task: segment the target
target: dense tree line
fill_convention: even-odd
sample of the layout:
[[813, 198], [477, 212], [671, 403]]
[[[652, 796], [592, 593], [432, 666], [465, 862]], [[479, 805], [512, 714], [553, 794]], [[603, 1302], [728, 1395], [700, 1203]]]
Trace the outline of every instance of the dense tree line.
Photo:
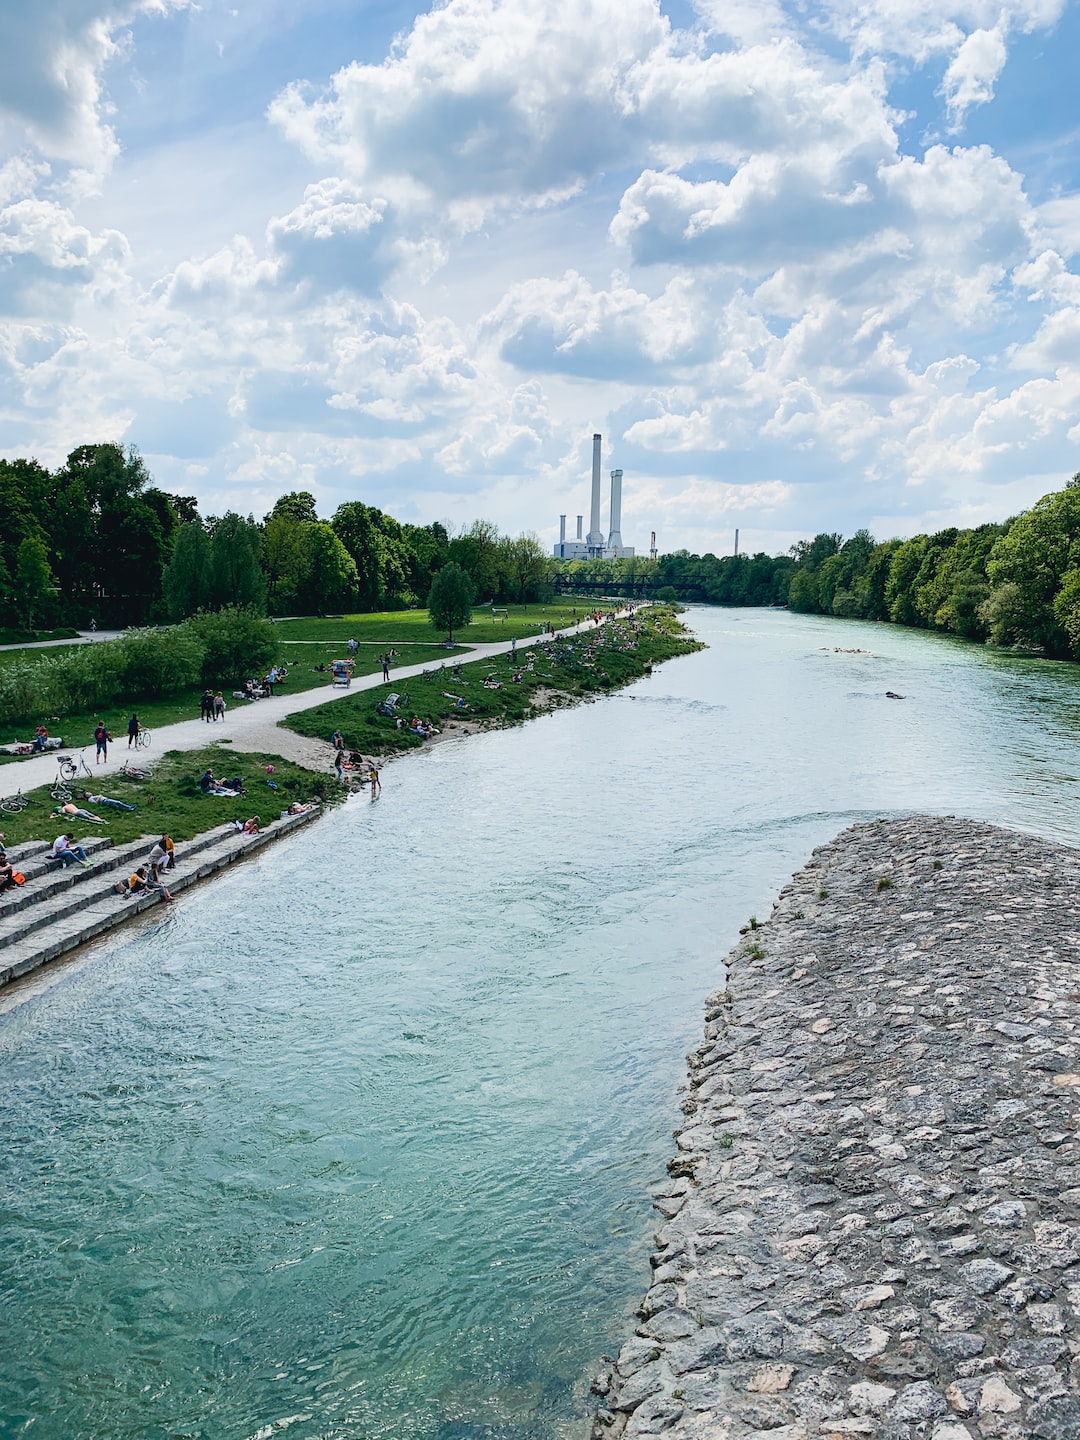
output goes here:
[[359, 500], [341, 504], [329, 519], [319, 517], [310, 492], [284, 494], [261, 521], [232, 512], [203, 518], [193, 497], [169, 494], [155, 486], [138, 452], [115, 444], [82, 446], [52, 473], [35, 460], [0, 460], [0, 626], [28, 631], [63, 625], [137, 626], [184, 618], [230, 605], [269, 615], [406, 608], [426, 604], [434, 575], [452, 561], [468, 575], [477, 603], [535, 600], [550, 593], [550, 565], [535, 535], [503, 536], [493, 524], [479, 519], [455, 537], [439, 521], [426, 526], [406, 524]]
[[788, 605], [792, 610], [924, 627], [996, 644], [1029, 646], [1053, 657], [1080, 656], [1080, 474], [1022, 514], [1004, 522], [880, 542], [864, 529], [848, 538], [824, 531], [783, 555], [699, 556], [684, 550], [653, 559], [553, 563], [534, 535], [506, 536], [484, 519], [452, 536], [439, 521], [422, 527], [402, 522], [358, 500], [341, 504], [329, 519], [318, 517], [314, 495], [297, 491], [282, 496], [261, 522], [232, 512], [203, 518], [194, 499], [157, 488], [136, 450], [105, 444], [81, 446], [53, 473], [33, 460], [0, 461], [0, 626], [101, 625], [139, 626], [237, 607], [258, 615], [394, 609], [428, 604], [434, 577], [451, 563], [465, 575], [476, 605], [543, 600], [553, 590], [637, 594], [736, 606]]
[[845, 540], [839, 533], [823, 532], [794, 546], [789, 554], [719, 557], [679, 551], [654, 561], [578, 562], [559, 567], [557, 582], [568, 589], [577, 581], [631, 581], [638, 593], [728, 605], [786, 605], [794, 611], [887, 622], [945, 632], [997, 645], [1028, 647], [1055, 658], [1080, 658], [1080, 477], [1077, 473], [1062, 490], [1045, 495], [1030, 510], [1003, 522], [879, 542], [865, 529]]
[[0, 461], [0, 621], [29, 628], [77, 622], [124, 613], [136, 624], [149, 616], [159, 599], [161, 574], [171, 555], [175, 535], [189, 503], [155, 487], [138, 453], [112, 444], [83, 446], [71, 453], [63, 467], [51, 472], [34, 460]]

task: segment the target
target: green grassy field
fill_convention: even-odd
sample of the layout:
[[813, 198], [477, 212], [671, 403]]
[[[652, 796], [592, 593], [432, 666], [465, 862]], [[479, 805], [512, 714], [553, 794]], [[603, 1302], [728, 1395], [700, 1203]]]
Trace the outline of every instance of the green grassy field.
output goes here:
[[[282, 640], [321, 640], [345, 642], [352, 636], [365, 645], [420, 643], [436, 646], [446, 641], [445, 633], [436, 631], [430, 622], [425, 608], [405, 611], [326, 617], [311, 617], [275, 621], [275, 628]], [[466, 645], [523, 638], [537, 634], [543, 620], [561, 628], [583, 619], [588, 609], [579, 601], [552, 600], [545, 603], [497, 607], [497, 618], [493, 618], [490, 609], [475, 608], [473, 623], [455, 633], [455, 640]]]
[[[153, 763], [153, 777], [139, 781], [112, 774], [90, 785], [93, 794], [103, 793], [137, 807], [133, 812], [88, 803], [81, 788], [72, 789], [72, 802], [100, 815], [107, 822], [100, 826], [72, 817], [53, 817], [56, 802], [46, 786], [28, 792], [31, 803], [19, 814], [0, 813], [0, 831], [9, 847], [30, 840], [52, 841], [65, 828], [80, 836], [102, 834], [121, 844], [140, 836], [167, 833], [177, 840], [187, 839], [231, 819], [259, 815], [264, 822], [276, 817], [291, 801], [317, 798], [333, 801], [345, 793], [334, 777], [316, 774], [274, 754], [238, 751], [224, 743], [189, 752], [170, 751]], [[205, 796], [197, 789], [197, 780], [209, 765], [220, 776], [241, 776], [245, 781], [246, 796], [236, 798]], [[266, 765], [274, 765], [272, 777], [267, 775]], [[279, 788], [271, 789], [268, 778]]]
[[[626, 623], [519, 651], [514, 662], [508, 654], [462, 666], [458, 675], [450, 664], [435, 677], [391, 683], [287, 717], [283, 724], [300, 735], [323, 739], [339, 727], [349, 748], [379, 756], [424, 746], [426, 742], [406, 728], [414, 715], [432, 720], [438, 729], [463, 723], [491, 728], [517, 724], [546, 707], [537, 705], [536, 690], [558, 691], [554, 704], [570, 703], [583, 696], [619, 688], [646, 674], [653, 664], [703, 647], [683, 629], [672, 611], [657, 607], [639, 613], [633, 625]], [[394, 718], [378, 715], [378, 703], [393, 691], [403, 696], [399, 712], [406, 725], [399, 729]], [[501, 688], [486, 688], [485, 679], [497, 682]]]
[[[43, 720], [52, 735], [61, 735], [65, 751], [75, 751], [93, 745], [93, 733], [98, 719], [104, 719], [117, 744], [126, 750], [128, 718], [134, 709], [141, 723], [153, 732], [163, 726], [199, 717], [199, 689], [184, 694], [125, 707], [112, 706], [104, 712], [86, 712], [61, 717], [43, 716]], [[331, 674], [317, 672], [314, 667], [346, 656], [343, 647], [323, 641], [281, 646], [282, 662], [290, 668], [286, 680], [275, 688], [275, 694], [297, 694], [322, 686], [331, 690]], [[457, 648], [453, 651], [433, 651], [430, 647], [401, 645], [393, 664], [399, 666], [416, 664], [459, 653]], [[381, 651], [364, 648], [357, 654], [354, 675], [376, 673], [381, 667]], [[0, 726], [0, 743], [29, 740], [33, 726]], [[25, 757], [0, 755], [0, 764], [16, 764]], [[225, 690], [227, 705], [242, 705], [249, 702], [234, 701], [230, 690]], [[64, 652], [58, 649], [38, 653], [53, 655]]]
[[35, 660], [43, 657], [54, 658], [59, 658], [73, 650], [82, 647], [71, 645], [56, 645], [40, 646], [28, 645], [13, 649], [0, 650], [0, 665], [6, 665], [22, 661]]

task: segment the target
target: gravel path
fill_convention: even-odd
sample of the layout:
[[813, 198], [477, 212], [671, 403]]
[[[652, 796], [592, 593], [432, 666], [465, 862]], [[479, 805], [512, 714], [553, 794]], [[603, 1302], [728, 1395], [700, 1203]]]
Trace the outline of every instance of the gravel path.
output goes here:
[[1076, 1440], [1080, 1435], [1080, 926], [1080, 851], [960, 819], [921, 818], [856, 827], [821, 849], [783, 892], [769, 922], [747, 934], [729, 959], [729, 987], [708, 998], [704, 1042], [691, 1056], [685, 1127], [654, 1203], [662, 1218], [637, 1332], [593, 1386], [600, 1399], [593, 1436], [664, 1434], [679, 1440], [820, 1440], [861, 1435], [886, 1440]]

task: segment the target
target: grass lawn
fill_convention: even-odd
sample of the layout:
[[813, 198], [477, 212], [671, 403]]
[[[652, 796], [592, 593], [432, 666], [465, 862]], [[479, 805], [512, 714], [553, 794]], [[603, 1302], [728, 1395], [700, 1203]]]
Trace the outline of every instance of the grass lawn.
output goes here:
[[[324, 640], [345, 643], [351, 636], [364, 644], [441, 644], [447, 637], [431, 625], [426, 608], [405, 611], [326, 617], [310, 617], [275, 621], [275, 628], [283, 640]], [[573, 624], [585, 617], [589, 610], [581, 600], [556, 599], [545, 603], [496, 607], [496, 619], [489, 608], [474, 607], [472, 624], [455, 633], [455, 640], [465, 645], [527, 637], [538, 633], [541, 622], [546, 620], [559, 628]]]
[[52, 645], [44, 647], [38, 646], [25, 646], [14, 649], [0, 650], [0, 665], [6, 665], [23, 661], [30, 661], [42, 658], [60, 658], [81, 646]]
[[[121, 843], [146, 835], [166, 833], [179, 841], [235, 818], [245, 819], [256, 813], [267, 823], [294, 800], [339, 799], [343, 793], [333, 776], [318, 775], [274, 754], [239, 751], [228, 745], [219, 744], [188, 752], [170, 751], [153, 763], [153, 777], [142, 782], [112, 774], [91, 787], [93, 793], [103, 793], [137, 807], [133, 812], [88, 803], [79, 789], [73, 790], [72, 802], [100, 815], [107, 823], [98, 826], [74, 817], [52, 817], [56, 803], [45, 786], [28, 792], [32, 803], [19, 814], [0, 813], [0, 829], [9, 847], [30, 840], [53, 841], [63, 828], [72, 830], [79, 836], [101, 834]], [[246, 796], [234, 798], [205, 796], [197, 789], [197, 780], [209, 765], [219, 775], [239, 775], [245, 780]], [[274, 765], [273, 776], [267, 777], [266, 766]], [[268, 786], [268, 777], [278, 788]]]
[[[645, 674], [653, 664], [703, 647], [687, 633], [671, 610], [654, 607], [639, 613], [632, 624], [624, 622], [597, 631], [536, 646], [534, 650], [519, 649], [515, 662], [506, 654], [463, 666], [458, 677], [450, 665], [436, 678], [394, 682], [287, 717], [283, 724], [297, 733], [321, 739], [339, 727], [349, 747], [374, 756], [422, 747], [425, 740], [376, 712], [379, 702], [391, 691], [404, 696], [399, 712], [407, 724], [415, 714], [441, 728], [463, 721], [491, 728], [519, 723], [538, 711], [536, 691], [541, 688], [559, 691], [555, 704], [621, 687]], [[498, 681], [501, 688], [486, 688], [484, 679]], [[464, 709], [451, 697], [462, 697]]]
[[[104, 719], [117, 744], [127, 749], [127, 720], [134, 709], [142, 724], [153, 732], [160, 727], [198, 717], [201, 687], [160, 701], [149, 701], [122, 707], [114, 705], [101, 712], [87, 712], [61, 717], [41, 716], [51, 735], [61, 735], [64, 740], [64, 753], [93, 745], [93, 733], [98, 719]], [[313, 666], [346, 656], [343, 647], [325, 642], [282, 646], [281, 654], [290, 671], [286, 679], [275, 688], [275, 694], [298, 694], [320, 686], [331, 689], [331, 675], [315, 671]], [[400, 652], [393, 662], [395, 666], [410, 665], [458, 653], [458, 649], [440, 652], [425, 646], [398, 646]], [[381, 668], [381, 651], [364, 649], [357, 654], [354, 675], [364, 675], [376, 672]], [[32, 737], [33, 725], [0, 725], [0, 744]], [[0, 764], [16, 764], [27, 756], [0, 756]], [[223, 692], [229, 706], [248, 703], [233, 700], [230, 688]], [[65, 653], [59, 648], [45, 654], [55, 655]], [[148, 753], [153, 755], [156, 747], [152, 745]]]

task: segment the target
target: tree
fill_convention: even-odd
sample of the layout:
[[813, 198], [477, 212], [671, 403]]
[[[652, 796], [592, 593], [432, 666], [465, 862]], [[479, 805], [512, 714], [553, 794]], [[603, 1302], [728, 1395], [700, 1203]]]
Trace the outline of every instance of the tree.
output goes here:
[[485, 600], [496, 598], [500, 594], [503, 571], [500, 562], [500, 535], [497, 527], [491, 521], [477, 520], [465, 531], [448, 544], [449, 558], [463, 569], [473, 582], [475, 594], [483, 596]]
[[[989, 579], [995, 588], [1007, 584], [1016, 585], [1018, 594], [1001, 613], [1010, 615], [1014, 639], [1043, 649], [1052, 656], [1068, 656], [1073, 648], [1069, 633], [1055, 609], [1055, 602], [1069, 572], [1080, 567], [1080, 474], [1076, 474], [1063, 490], [1043, 496], [1032, 508], [1014, 520], [1007, 533], [995, 542], [988, 566]], [[999, 614], [995, 634], [1002, 635], [1002, 622]]]
[[503, 567], [519, 602], [542, 598], [546, 587], [550, 586], [547, 557], [536, 535], [523, 533], [515, 539], [505, 541], [503, 549]]
[[245, 520], [234, 512], [228, 512], [215, 523], [211, 542], [212, 560], [212, 580], [211, 603], [217, 608], [229, 605], [261, 614], [265, 611], [266, 584], [261, 565], [261, 536], [252, 518]]
[[202, 682], [213, 686], [237, 683], [245, 678], [262, 676], [277, 654], [277, 639], [273, 624], [249, 611], [234, 607], [227, 607], [219, 611], [200, 615], [186, 622], [181, 629], [195, 636], [202, 647]]
[[280, 497], [275, 503], [267, 522], [273, 517], [286, 516], [300, 523], [318, 523], [315, 496], [310, 492], [302, 491], [300, 492], [290, 492]]
[[449, 562], [433, 577], [428, 602], [429, 619], [434, 627], [448, 630], [448, 642], [453, 643], [453, 630], [455, 626], [464, 627], [471, 623], [474, 588], [469, 576], [455, 562]]
[[18, 550], [15, 583], [15, 598], [18, 611], [28, 631], [34, 629], [34, 621], [48, 602], [54, 588], [54, 579], [49, 564], [47, 547], [40, 538], [32, 537], [22, 541]]
[[358, 584], [357, 569], [350, 554], [329, 524], [320, 522], [302, 526], [306, 561], [306, 573], [301, 594], [305, 611], [322, 615], [331, 610], [346, 610], [356, 597]]
[[163, 596], [168, 618], [174, 622], [182, 620], [209, 606], [212, 592], [212, 558], [210, 542], [201, 523], [197, 521], [181, 525], [177, 535], [172, 558], [162, 575]]
[[290, 514], [274, 512], [266, 519], [262, 534], [262, 554], [267, 583], [269, 608], [273, 614], [288, 614], [301, 606], [301, 602], [298, 598], [304, 587], [307, 573], [307, 553], [305, 543], [305, 525]]

